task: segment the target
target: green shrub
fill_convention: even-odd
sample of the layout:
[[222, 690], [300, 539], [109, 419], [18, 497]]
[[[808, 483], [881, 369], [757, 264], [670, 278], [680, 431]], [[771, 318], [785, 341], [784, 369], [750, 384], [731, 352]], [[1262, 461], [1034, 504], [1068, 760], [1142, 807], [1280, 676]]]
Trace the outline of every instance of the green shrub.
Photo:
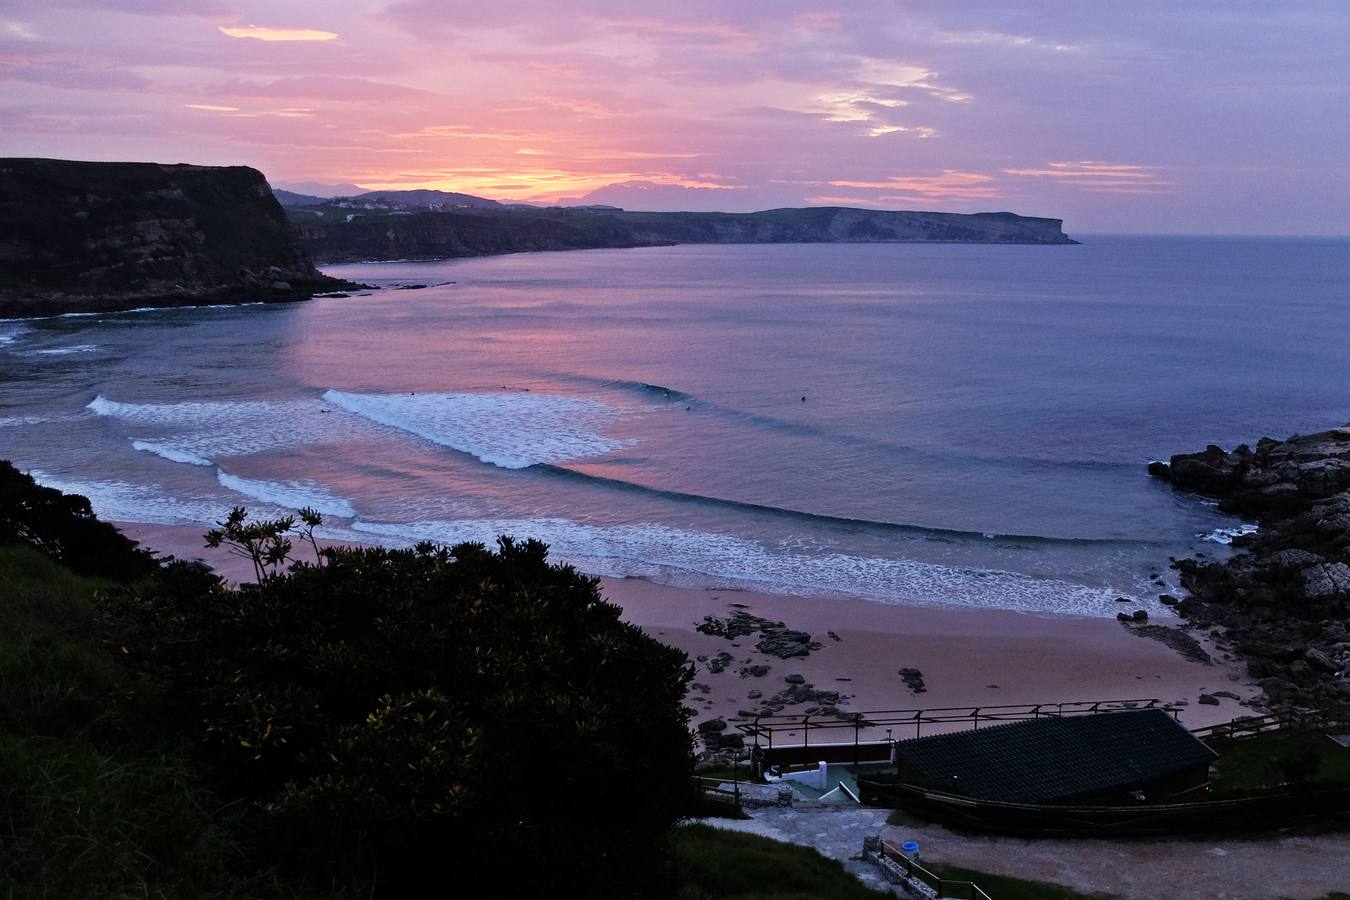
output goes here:
[[600, 598], [596, 580], [548, 563], [545, 545], [502, 538], [496, 553], [476, 543], [446, 548], [325, 550], [325, 566], [295, 565], [289, 572], [234, 589], [186, 566], [170, 570], [156, 588], [112, 594], [105, 603], [119, 657], [163, 686], [168, 710], [204, 747], [213, 784], [222, 796], [245, 798], [256, 812], [258, 833], [279, 859], [340, 882], [375, 880], [396, 895], [433, 877], [455, 882], [465, 895], [581, 892], [584, 896], [640, 896], [669, 888], [662, 874], [669, 829], [690, 801], [691, 741], [682, 697], [692, 672], [686, 657], [620, 620], [618, 608]]
[[78, 573], [124, 580], [135, 580], [152, 574], [157, 567], [153, 556], [122, 535], [114, 526], [96, 519], [86, 498], [37, 485], [31, 477], [15, 468], [10, 462], [0, 460], [0, 545], [30, 545]]

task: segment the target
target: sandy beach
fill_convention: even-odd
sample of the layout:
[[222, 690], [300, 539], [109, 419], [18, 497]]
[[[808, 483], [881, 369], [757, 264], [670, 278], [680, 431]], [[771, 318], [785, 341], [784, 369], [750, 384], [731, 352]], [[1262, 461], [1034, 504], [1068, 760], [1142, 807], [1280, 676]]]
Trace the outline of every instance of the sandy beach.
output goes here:
[[[634, 578], [601, 578], [603, 594], [623, 609], [625, 618], [662, 641], [685, 650], [698, 666], [687, 703], [696, 710], [695, 723], [714, 717], [743, 722], [765, 700], [785, 688], [787, 675], [800, 675], [817, 690], [840, 691], [840, 709], [864, 711], [1112, 700], [1155, 700], [1178, 705], [1181, 721], [1193, 728], [1230, 720], [1249, 711], [1236, 698], [1220, 696], [1218, 705], [1199, 704], [1200, 695], [1222, 691], [1246, 699], [1258, 693], [1251, 681], [1200, 633], [1194, 633], [1214, 658], [1213, 665], [1190, 661], [1160, 642], [1136, 635], [1115, 620], [978, 609], [904, 606], [853, 599], [802, 597], [732, 590], [676, 588]], [[805, 657], [781, 659], [757, 651], [758, 633], [733, 640], [696, 631], [706, 616], [725, 618], [738, 610], [809, 633], [820, 647]], [[198, 527], [116, 523], [125, 534], [156, 552], [205, 561], [229, 580], [251, 579], [251, 565], [225, 552], [204, 550]], [[902, 667], [921, 670], [925, 691], [915, 694], [898, 673]], [[708, 664], [725, 652], [732, 658], [718, 673]], [[740, 672], [754, 665], [768, 665], [768, 673], [758, 677]], [[785, 706], [784, 714], [805, 712], [804, 706]], [[1156, 624], [1178, 625], [1178, 619], [1159, 619]]]

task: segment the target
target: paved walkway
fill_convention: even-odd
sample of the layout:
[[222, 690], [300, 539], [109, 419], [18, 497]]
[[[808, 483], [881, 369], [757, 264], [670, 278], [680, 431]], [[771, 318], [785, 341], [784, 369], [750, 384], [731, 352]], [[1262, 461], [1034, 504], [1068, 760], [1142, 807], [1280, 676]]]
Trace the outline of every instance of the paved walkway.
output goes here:
[[871, 887], [885, 889], [891, 888], [875, 866], [849, 859], [860, 854], [864, 835], [882, 833], [889, 811], [855, 807], [819, 809], [767, 808], [746, 810], [752, 818], [744, 820], [724, 819], [705, 819], [705, 824], [730, 830], [749, 832], [782, 841], [813, 847], [826, 856], [840, 861], [850, 871]]
[[861, 851], [863, 835], [881, 833], [894, 841], [918, 840], [925, 862], [955, 864], [987, 872], [1062, 884], [1082, 892], [1133, 900], [1273, 900], [1315, 900], [1337, 891], [1350, 893], [1350, 833], [1261, 839], [1177, 840], [1035, 840], [962, 834], [935, 825], [891, 826], [884, 824], [890, 811], [855, 807], [835, 809], [750, 809], [750, 820], [709, 819], [707, 824], [809, 846], [842, 863], [870, 886], [888, 888], [875, 867], [848, 859]]

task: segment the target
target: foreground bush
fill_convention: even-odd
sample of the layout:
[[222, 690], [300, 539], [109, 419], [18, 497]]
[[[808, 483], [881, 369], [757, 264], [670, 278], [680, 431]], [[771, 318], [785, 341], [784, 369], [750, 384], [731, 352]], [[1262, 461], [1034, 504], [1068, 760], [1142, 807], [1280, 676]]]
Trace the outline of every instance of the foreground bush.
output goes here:
[[80, 574], [130, 580], [147, 577], [157, 569], [154, 558], [120, 533], [114, 526], [96, 519], [87, 498], [41, 486], [6, 460], [0, 460], [0, 545], [28, 545]]
[[259, 839], [278, 859], [335, 885], [372, 881], [393, 897], [430, 882], [459, 895], [641, 896], [669, 891], [665, 866], [669, 829], [688, 804], [692, 755], [683, 695], [692, 673], [685, 656], [619, 620], [619, 608], [600, 599], [596, 581], [549, 562], [544, 544], [501, 539], [497, 553], [477, 544], [399, 551], [364, 549], [325, 551], [324, 566], [295, 565], [289, 572], [234, 589], [190, 566], [171, 567], [156, 588], [116, 593], [105, 602], [117, 656], [161, 686], [167, 712], [204, 747], [209, 780], [219, 796], [244, 798], [255, 811]]

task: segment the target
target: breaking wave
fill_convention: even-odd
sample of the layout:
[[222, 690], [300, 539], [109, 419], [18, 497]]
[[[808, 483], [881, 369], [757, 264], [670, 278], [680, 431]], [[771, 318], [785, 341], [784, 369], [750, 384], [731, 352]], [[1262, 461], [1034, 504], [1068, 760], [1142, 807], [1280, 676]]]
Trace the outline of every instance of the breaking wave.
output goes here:
[[142, 440], [133, 440], [132, 445], [134, 450], [148, 452], [174, 462], [200, 466], [209, 466], [214, 465], [211, 461], [174, 447]]
[[1259, 525], [1255, 523], [1243, 523], [1237, 526], [1226, 528], [1219, 528], [1206, 534], [1196, 535], [1200, 540], [1223, 545], [1231, 545], [1235, 538], [1255, 533], [1259, 530]]
[[1100, 616], [1115, 614], [1117, 590], [990, 569], [955, 567], [907, 560], [875, 558], [838, 553], [812, 554], [778, 550], [748, 539], [717, 533], [682, 529], [654, 523], [598, 526], [558, 518], [441, 520], [392, 523], [357, 521], [350, 528], [368, 542], [401, 546], [425, 540], [450, 545], [462, 542], [493, 543], [499, 534], [536, 538], [550, 545], [552, 555], [595, 575], [642, 576], [677, 584], [704, 585], [710, 578], [725, 586], [809, 595], [859, 596], [899, 604], [1011, 609], [1028, 612]]
[[150, 436], [143, 433], [135, 439], [146, 445], [135, 449], [156, 453], [168, 459], [198, 465], [215, 462], [221, 459], [272, 450], [339, 442], [356, 437], [354, 429], [370, 429], [367, 425], [349, 417], [331, 415], [329, 407], [315, 399], [224, 401], [204, 401], [173, 403], [127, 403], [110, 400], [99, 394], [86, 407], [96, 415], [113, 418], [163, 432]]
[[330, 404], [373, 422], [411, 434], [502, 468], [515, 469], [600, 456], [638, 442], [604, 436], [600, 431], [621, 416], [621, 410], [608, 404], [587, 398], [531, 393], [472, 393], [360, 394], [329, 389], [322, 398]]
[[326, 489], [312, 481], [301, 482], [295, 481], [281, 482], [247, 479], [217, 469], [218, 482], [224, 487], [274, 506], [297, 511], [306, 507], [312, 508], [324, 515], [342, 518], [354, 518], [357, 512], [348, 500], [334, 495]]

